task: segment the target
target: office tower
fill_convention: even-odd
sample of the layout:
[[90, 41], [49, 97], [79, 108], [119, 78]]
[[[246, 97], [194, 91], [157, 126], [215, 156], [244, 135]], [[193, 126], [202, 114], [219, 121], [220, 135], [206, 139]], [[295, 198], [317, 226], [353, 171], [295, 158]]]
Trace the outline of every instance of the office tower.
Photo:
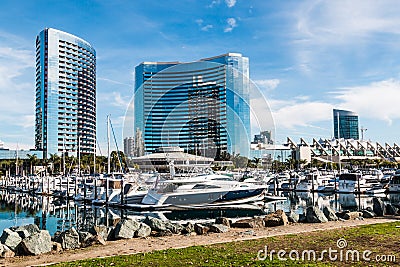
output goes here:
[[124, 138], [124, 153], [126, 157], [134, 157], [135, 155], [135, 146], [134, 137], [128, 137]]
[[334, 136], [336, 139], [340, 138], [349, 139], [353, 139], [358, 140], [359, 138], [359, 130], [358, 115], [352, 111], [348, 111], [344, 110], [335, 109], [333, 110], [334, 130]]
[[36, 149], [43, 151], [43, 157], [48, 158], [50, 154], [60, 154], [64, 151], [73, 154], [78, 152], [85, 153], [94, 153], [96, 141], [96, 53], [94, 49], [88, 42], [71, 34], [54, 29], [46, 28], [36, 37], [36, 100], [35, 145]]
[[134, 107], [135, 127], [141, 130], [144, 134], [144, 144], [146, 152], [155, 152], [160, 146], [179, 146], [187, 152], [217, 158], [224, 152], [237, 153], [248, 156], [250, 144], [249, 138], [250, 134], [249, 79], [249, 67], [248, 58], [236, 53], [229, 53], [223, 55], [204, 59], [191, 63], [169, 62], [144, 62], [135, 67], [135, 103]]

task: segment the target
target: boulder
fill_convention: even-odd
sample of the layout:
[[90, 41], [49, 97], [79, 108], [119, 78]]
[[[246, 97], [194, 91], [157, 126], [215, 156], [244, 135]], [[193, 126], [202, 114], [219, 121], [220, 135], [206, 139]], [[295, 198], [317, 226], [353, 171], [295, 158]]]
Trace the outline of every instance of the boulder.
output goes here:
[[102, 245], [106, 245], [106, 241], [104, 239], [101, 235], [94, 235], [90, 234], [89, 237], [88, 235], [84, 241], [81, 241], [81, 246], [83, 247], [87, 247], [92, 246], [98, 244]]
[[197, 223], [195, 224], [194, 225], [194, 229], [196, 233], [196, 234], [201, 235], [207, 234], [210, 229], [210, 228], [204, 225]]
[[383, 201], [379, 198], [374, 197], [373, 200], [373, 212], [378, 216], [383, 216], [385, 213], [385, 209]]
[[155, 234], [156, 237], [160, 237], [171, 236], [174, 234], [169, 230], [162, 230], [164, 231], [160, 231]]
[[165, 222], [157, 218], [151, 217], [148, 216], [144, 221], [144, 223], [151, 227], [152, 230], [158, 232], [164, 231], [167, 230]]
[[185, 225], [182, 226], [184, 227], [183, 230], [181, 231], [182, 233], [183, 234], [190, 234], [195, 231], [194, 226], [191, 222], [189, 222]]
[[3, 258], [11, 258], [15, 256], [15, 252], [10, 249], [10, 248], [5, 245], [2, 245], [0, 244], [3, 248], [3, 250], [1, 256]]
[[115, 227], [115, 231], [114, 235], [116, 239], [129, 239], [134, 237], [135, 236], [135, 232], [139, 229], [141, 225], [138, 221], [130, 219], [124, 219], [117, 223], [117, 225]]
[[22, 239], [17, 232], [15, 232], [10, 229], [4, 229], [4, 230], [0, 238], [0, 242], [5, 245], [10, 249], [15, 252], [18, 245], [21, 243]]
[[52, 250], [56, 252], [60, 252], [62, 251], [62, 247], [60, 243], [56, 242], [53, 241], [52, 244]]
[[304, 214], [299, 214], [299, 217], [298, 222], [301, 223], [306, 223], [307, 221], [307, 219], [306, 214], [302, 213]]
[[363, 210], [362, 213], [362, 217], [367, 218], [373, 218], [375, 217], [375, 213], [374, 215], [373, 211], [367, 210]]
[[362, 212], [348, 212], [343, 214], [342, 219], [347, 220], [355, 220], [360, 218], [361, 216], [362, 218]]
[[386, 215], [397, 215], [397, 214], [399, 210], [398, 208], [391, 204], [387, 204], [385, 208], [386, 208]]
[[108, 234], [108, 230], [106, 226], [104, 225], [100, 225], [96, 226], [92, 226], [89, 230], [89, 231], [93, 236], [97, 236], [97, 235], [101, 236], [104, 240], [107, 240]]
[[264, 222], [264, 226], [267, 227], [272, 227], [284, 225], [287, 225], [289, 221], [285, 213], [283, 210], [277, 210], [276, 212], [266, 215], [263, 220]]
[[210, 231], [216, 233], [224, 233], [229, 231], [229, 227], [225, 226], [227, 225], [219, 224], [212, 224], [210, 227]]
[[221, 224], [225, 225], [229, 227], [231, 227], [231, 224], [229, 219], [225, 217], [217, 217], [215, 220], [215, 224]]
[[251, 219], [242, 219], [238, 220], [230, 225], [232, 226], [230, 227], [239, 228], [259, 228], [263, 227], [263, 222], [257, 224], [256, 219], [255, 221], [252, 217]]
[[241, 235], [249, 235], [256, 236], [256, 234], [254, 230], [246, 230], [248, 231], [240, 232]]
[[174, 234], [180, 234], [184, 227], [181, 225], [177, 223], [172, 223], [168, 221], [166, 223], [165, 221], [165, 226], [167, 230], [169, 230]]
[[28, 235], [28, 236], [33, 235], [40, 232], [40, 230], [38, 226], [34, 224], [27, 224], [29, 225], [20, 226], [15, 228], [15, 231], [13, 228], [13, 231], [17, 232], [21, 231], [26, 233], [27, 231]]
[[292, 223], [298, 223], [299, 221], [299, 214], [298, 214], [292, 210], [287, 214], [288, 221]]
[[328, 220], [325, 216], [323, 212], [317, 207], [312, 206], [308, 206], [306, 210], [306, 221], [309, 223], [323, 223], [328, 222]]
[[50, 252], [52, 249], [52, 244], [51, 237], [48, 231], [46, 230], [41, 230], [40, 232], [35, 234], [31, 235], [23, 240], [21, 243], [21, 248], [25, 255], [39, 255], [41, 254]]
[[140, 227], [139, 228], [135, 233], [135, 237], [146, 237], [150, 236], [151, 232], [151, 227], [144, 223], [140, 223]]
[[57, 236], [55, 237], [55, 241], [61, 244], [61, 247], [64, 249], [76, 249], [80, 247], [80, 242], [79, 235], [75, 228], [73, 226], [72, 228], [66, 231], [62, 232]]
[[325, 216], [328, 220], [329, 221], [337, 221], [338, 219], [338, 218], [332, 208], [328, 206], [326, 206], [323, 208], [323, 212]]

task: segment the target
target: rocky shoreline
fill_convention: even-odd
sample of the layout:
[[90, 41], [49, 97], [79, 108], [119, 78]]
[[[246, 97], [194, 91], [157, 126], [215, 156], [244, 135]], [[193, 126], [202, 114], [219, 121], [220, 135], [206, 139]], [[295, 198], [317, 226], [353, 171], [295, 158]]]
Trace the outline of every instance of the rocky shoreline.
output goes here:
[[380, 199], [374, 198], [373, 203], [373, 207], [357, 212], [344, 211], [335, 213], [330, 207], [324, 207], [321, 211], [319, 208], [311, 206], [307, 207], [305, 214], [298, 214], [291, 212], [287, 214], [280, 209], [275, 212], [264, 216], [259, 216], [251, 218], [239, 219], [234, 221], [224, 217], [216, 218], [214, 222], [180, 224], [151, 217], [147, 217], [144, 221], [140, 221], [129, 219], [124, 219], [114, 222], [113, 226], [108, 228], [104, 225], [92, 226], [88, 232], [78, 231], [73, 228], [63, 232], [56, 232], [52, 238], [47, 230], [40, 230], [37, 226], [33, 224], [5, 229], [0, 238], [0, 254], [2, 258], [12, 258], [16, 256], [36, 256], [51, 252], [56, 253], [63, 253], [63, 251], [70, 251], [95, 245], [101, 246], [116, 240], [125, 240], [137, 238], [160, 237], [165, 237], [181, 235], [187, 236], [198, 235], [206, 235], [210, 233], [227, 233], [232, 229], [237, 228], [246, 230], [240, 234], [252, 236], [255, 235], [255, 230], [279, 226], [285, 226], [291, 224], [312, 224], [325, 223], [329, 221], [338, 221], [361, 220], [386, 215], [400, 215], [398, 206], [394, 206], [389, 204], [385, 205]]

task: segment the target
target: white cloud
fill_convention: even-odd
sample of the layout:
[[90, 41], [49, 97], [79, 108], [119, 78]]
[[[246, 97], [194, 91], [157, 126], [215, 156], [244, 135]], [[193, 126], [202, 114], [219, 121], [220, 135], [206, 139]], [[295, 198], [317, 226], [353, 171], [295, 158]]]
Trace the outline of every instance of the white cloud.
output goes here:
[[208, 31], [213, 28], [213, 25], [209, 24], [204, 26], [200, 29], [203, 31]]
[[338, 92], [335, 98], [341, 101], [340, 102], [339, 107], [357, 112], [361, 117], [382, 120], [386, 121], [390, 125], [392, 124], [393, 120], [400, 119], [400, 80], [390, 79], [387, 80], [381, 81], [362, 86], [350, 87], [344, 88]]
[[225, 27], [224, 32], [231, 32], [236, 26], [237, 28], [237, 23], [235, 18], [229, 18], [225, 21], [227, 22], [227, 26]]
[[230, 8], [231, 8], [235, 6], [236, 2], [236, 0], [225, 0], [225, 2], [229, 9]]
[[271, 91], [275, 89], [280, 84], [280, 80], [278, 79], [269, 79], [265, 80], [256, 80], [254, 81], [256, 85], [263, 89], [266, 89], [267, 91]]
[[268, 102], [270, 103], [275, 123], [278, 128], [283, 128], [292, 129], [298, 126], [304, 126], [313, 127], [313, 124], [331, 119], [332, 110], [334, 106], [330, 103], [306, 101], [306, 102], [276, 100], [272, 100]]

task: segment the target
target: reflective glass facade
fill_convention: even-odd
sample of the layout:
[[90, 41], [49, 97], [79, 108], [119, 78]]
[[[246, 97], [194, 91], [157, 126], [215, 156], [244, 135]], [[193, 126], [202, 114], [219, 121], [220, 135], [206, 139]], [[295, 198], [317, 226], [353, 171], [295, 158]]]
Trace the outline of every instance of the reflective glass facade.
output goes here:
[[49, 154], [60, 154], [64, 151], [75, 154], [78, 150], [78, 135], [80, 142], [80, 152], [85, 153], [94, 153], [96, 141], [96, 52], [90, 44], [82, 39], [65, 32], [49, 28], [40, 32], [36, 39], [36, 101], [35, 146], [37, 150], [43, 151], [43, 157], [49, 157]]
[[349, 139], [353, 139], [358, 140], [359, 138], [359, 130], [358, 115], [355, 113], [350, 111], [334, 109], [333, 111], [334, 125], [334, 136], [336, 139], [340, 138]]
[[195, 153], [212, 157], [217, 157], [223, 152], [248, 154], [249, 148], [250, 124], [248, 65], [248, 59], [239, 54], [230, 53], [216, 57], [205, 59], [191, 63], [167, 62], [145, 62], [135, 67], [135, 103], [134, 107], [135, 127], [141, 130], [144, 134], [145, 151], [153, 153], [161, 146], [178, 146], [190, 153]]

